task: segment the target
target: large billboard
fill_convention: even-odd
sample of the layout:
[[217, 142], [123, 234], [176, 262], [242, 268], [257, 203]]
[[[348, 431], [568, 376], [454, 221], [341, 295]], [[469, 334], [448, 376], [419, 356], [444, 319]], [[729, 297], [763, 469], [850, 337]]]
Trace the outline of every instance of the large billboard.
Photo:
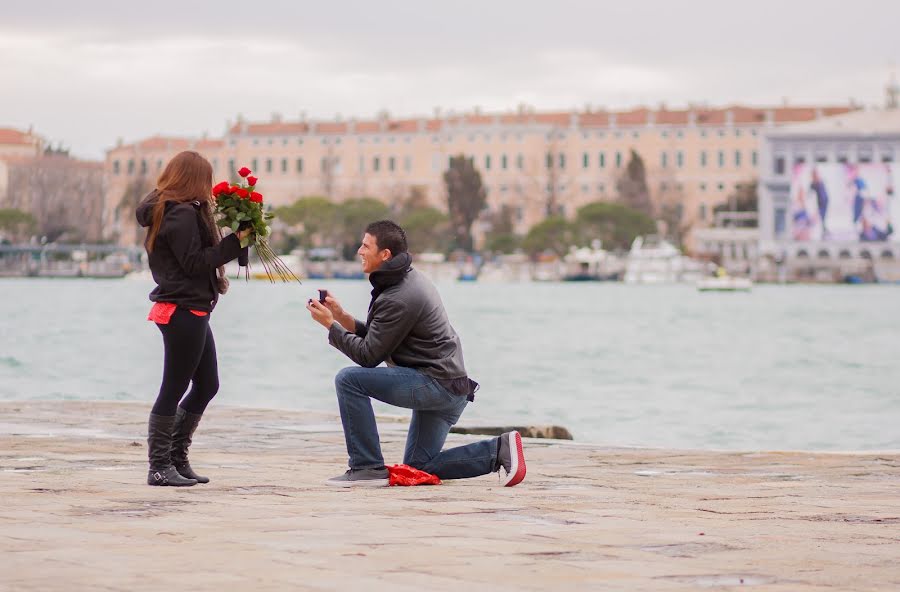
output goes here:
[[894, 188], [898, 186], [900, 169], [892, 163], [864, 163], [856, 164], [834, 163], [799, 163], [793, 167], [791, 189], [791, 234], [794, 241], [900, 241], [900, 205], [895, 201]]

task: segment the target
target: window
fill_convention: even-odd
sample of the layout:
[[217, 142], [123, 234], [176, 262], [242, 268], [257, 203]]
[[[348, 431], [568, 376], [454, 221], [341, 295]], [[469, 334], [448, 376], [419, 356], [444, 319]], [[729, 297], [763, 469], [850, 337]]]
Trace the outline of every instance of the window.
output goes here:
[[660, 158], [660, 163], [662, 168], [667, 168], [668, 164], [668, 156], [666, 152], [662, 152]]
[[147, 163], [146, 159], [142, 159], [140, 163], [140, 174], [144, 176], [147, 172]]
[[267, 142], [270, 147], [273, 143], [273, 139], [271, 138], [269, 138]]
[[253, 158], [251, 162], [251, 169], [255, 171], [258, 169], [258, 160], [257, 158]]
[[388, 170], [392, 172], [395, 171], [395, 166], [396, 164], [395, 157], [391, 156], [388, 160]]
[[508, 155], [504, 154], [501, 157], [501, 169], [506, 170], [508, 167], [508, 161], [507, 156]]
[[758, 152], [755, 150], [751, 152], [751, 163], [754, 168], [758, 165]]
[[706, 220], [707, 213], [707, 209], [706, 204], [702, 203], [699, 205], [698, 212], [698, 216], [700, 220]]
[[[156, 165], [157, 171], [159, 171], [161, 170], [163, 165], [163, 161], [162, 159], [158, 159]], [[213, 165], [213, 168], [215, 168], [215, 165]]]
[[786, 168], [786, 163], [784, 155], [779, 155], [775, 157], [773, 165], [773, 170], [776, 175], [784, 175]]
[[734, 133], [735, 137], [740, 137], [741, 135], [741, 130], [739, 129], [735, 129]]
[[303, 138], [298, 138], [297, 140], [297, 144], [299, 145], [303, 145]]
[[736, 150], [734, 156], [735, 167], [740, 167], [741, 165], [741, 152], [738, 150]]
[[330, 170], [329, 161], [328, 157], [322, 157], [320, 163], [320, 170], [323, 172], [327, 172]]
[[634, 131], [632, 134], [632, 136], [634, 139], [638, 139], [640, 135], [638, 131]]
[[707, 155], [706, 151], [701, 151], [700, 154], [700, 166], [702, 167], [706, 167], [707, 165]]
[[582, 156], [582, 167], [586, 170], [589, 166], [589, 154], [585, 152]]
[[288, 144], [288, 138], [283, 138], [282, 143], [283, 146], [287, 146]]
[[683, 151], [680, 150], [676, 152], [676, 165], [678, 168], [682, 168], [684, 164], [684, 156]]
[[490, 170], [491, 166], [491, 156], [486, 154], [485, 159], [485, 170]]
[[273, 164], [271, 158], [267, 159], [266, 160], [266, 167], [265, 169], [267, 173], [268, 173], [272, 172], [272, 168]]
[[724, 191], [724, 183], [720, 183], [722, 182], [718, 183], [718, 187], [717, 185], [719, 191]]
[[546, 166], [548, 169], [553, 167], [553, 156], [549, 151], [546, 155]]
[[661, 182], [660, 185], [660, 190], [661, 192], [665, 192], [668, 190], [668, 186], [666, 182]]
[[597, 186], [599, 192], [601, 193], [605, 193], [605, 186], [603, 183], [599, 183]]
[[887, 163], [893, 162], [894, 156], [893, 149], [890, 147], [882, 147], [880, 150], [882, 162]]
[[233, 175], [235, 172], [235, 160], [233, 159], [229, 159], [228, 164], [228, 166], [229, 174]]
[[518, 154], [516, 160], [516, 164], [517, 168], [521, 170], [522, 169], [524, 168], [524, 158], [522, 154]]
[[[359, 173], [363, 173], [365, 170], [365, 157], [363, 156], [359, 156], [358, 165], [358, 169]], [[437, 170], [436, 167], [435, 170]]]
[[441, 163], [442, 157], [440, 153], [432, 153], [432, 171], [436, 171], [440, 170]]
[[774, 215], [775, 238], [783, 238], [785, 234], [787, 225], [786, 222], [786, 211], [785, 207], [775, 208]]
[[[218, 160], [217, 158], [213, 158], [211, 162], [213, 169], [218, 169]], [[161, 165], [161, 160], [160, 162], [160, 167]]]
[[378, 172], [380, 169], [380, 158], [376, 156], [376, 157], [373, 158], [373, 163], [372, 168], [374, 172]]
[[303, 159], [301, 158], [297, 158], [296, 161], [296, 172], [298, 173], [302, 173], [303, 171]]
[[622, 164], [622, 153], [617, 151], [615, 155], [615, 164], [616, 168], [621, 168]]
[[116, 161], [113, 161], [113, 174], [118, 175], [119, 175], [120, 171], [120, 164], [118, 160], [114, 160]]
[[259, 142], [258, 138], [254, 138], [253, 141], [253, 145], [256, 146], [260, 143]]
[[871, 146], [859, 146], [857, 151], [858, 157], [858, 161], [861, 163], [868, 163], [872, 162], [873, 156], [873, 150]]
[[599, 153], [598, 158], [599, 168], [605, 168], [605, 155], [603, 152]]
[[412, 158], [411, 156], [408, 156], [404, 157], [404, 170], [408, 172], [411, 171], [412, 165]]
[[565, 154], [561, 153], [560, 152], [558, 162], [559, 160], [559, 168], [564, 170], [566, 162], [565, 158]]
[[589, 193], [589, 185], [585, 184], [584, 183], [581, 187], [582, 193], [586, 194]]
[[706, 183], [700, 183], [699, 187], [700, 191], [704, 192], [707, 190], [707, 186]]
[[283, 173], [287, 173], [288, 169], [288, 159], [284, 158], [281, 161], [281, 172]]
[[661, 133], [661, 135], [663, 138], [667, 138], [668, 136], [668, 131], [663, 130]]
[[725, 153], [723, 150], [719, 150], [718, 153], [718, 164], [719, 168], [723, 168], [725, 165]]

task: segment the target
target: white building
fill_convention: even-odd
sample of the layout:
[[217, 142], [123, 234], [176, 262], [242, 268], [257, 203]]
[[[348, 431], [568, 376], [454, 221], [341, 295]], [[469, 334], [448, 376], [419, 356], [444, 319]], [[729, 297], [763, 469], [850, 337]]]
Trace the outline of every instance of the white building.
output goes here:
[[900, 184], [900, 168], [895, 161], [900, 154], [900, 110], [889, 108], [853, 112], [766, 131], [760, 149], [759, 217], [760, 255], [782, 268], [782, 272], [801, 277], [808, 275], [821, 279], [836, 279], [865, 272], [879, 278], [878, 267], [895, 267], [900, 255], [900, 205], [894, 191]]

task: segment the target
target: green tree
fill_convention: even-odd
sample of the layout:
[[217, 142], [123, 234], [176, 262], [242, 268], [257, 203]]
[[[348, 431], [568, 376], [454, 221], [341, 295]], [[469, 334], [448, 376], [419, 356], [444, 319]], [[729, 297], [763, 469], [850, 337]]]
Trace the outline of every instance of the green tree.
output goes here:
[[561, 216], [551, 216], [531, 228], [522, 243], [522, 247], [532, 256], [545, 251], [550, 250], [559, 255], [565, 254], [576, 239], [574, 226]]
[[630, 152], [630, 159], [623, 174], [617, 182], [617, 188], [619, 199], [624, 204], [649, 216], [653, 216], [653, 207], [646, 178], [646, 168], [642, 158], [633, 148]]
[[18, 240], [25, 238], [27, 234], [35, 228], [36, 224], [35, 218], [30, 214], [17, 209], [9, 208], [0, 209], [0, 231], [9, 234], [11, 239]]
[[488, 217], [488, 221], [490, 228], [486, 235], [485, 248], [489, 251], [503, 253], [511, 253], [520, 247], [522, 240], [514, 231], [513, 208], [507, 205], [503, 205], [499, 210], [491, 213]]
[[410, 250], [419, 253], [428, 251], [437, 252], [445, 252], [449, 250], [452, 240], [449, 218], [446, 214], [432, 207], [420, 207], [406, 211], [400, 216], [399, 223], [406, 233]]
[[390, 217], [390, 208], [378, 199], [367, 197], [362, 197], [347, 200], [337, 206], [340, 223], [340, 245], [345, 259], [353, 259], [360, 244], [365, 227], [372, 222]]
[[315, 246], [333, 246], [338, 242], [341, 232], [338, 226], [340, 217], [338, 207], [326, 198], [319, 196], [307, 196], [299, 199], [292, 204], [275, 209], [276, 218], [289, 226], [302, 228], [301, 232], [291, 231], [285, 232], [289, 236], [295, 236], [301, 245], [308, 248]]
[[597, 201], [587, 204], [577, 210], [576, 221], [577, 235], [580, 243], [588, 244], [594, 239], [600, 239], [606, 249], [628, 249], [636, 236], [652, 234], [656, 231], [656, 225], [653, 219], [640, 211], [621, 204]]
[[479, 171], [475, 168], [474, 159], [461, 154], [450, 159], [449, 167], [444, 174], [444, 179], [447, 190], [448, 210], [456, 241], [456, 246], [470, 252], [473, 248], [473, 241], [471, 233], [471, 226], [485, 208], [486, 202], [486, 194]]

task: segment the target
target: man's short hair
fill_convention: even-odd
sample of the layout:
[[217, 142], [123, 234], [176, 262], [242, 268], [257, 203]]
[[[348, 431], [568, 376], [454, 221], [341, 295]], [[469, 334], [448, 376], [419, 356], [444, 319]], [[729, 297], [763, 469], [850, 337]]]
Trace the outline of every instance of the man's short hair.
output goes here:
[[397, 224], [390, 220], [381, 220], [370, 223], [365, 229], [365, 233], [372, 235], [376, 239], [376, 244], [379, 250], [390, 249], [392, 256], [407, 252], [408, 248], [406, 235], [403, 229]]

